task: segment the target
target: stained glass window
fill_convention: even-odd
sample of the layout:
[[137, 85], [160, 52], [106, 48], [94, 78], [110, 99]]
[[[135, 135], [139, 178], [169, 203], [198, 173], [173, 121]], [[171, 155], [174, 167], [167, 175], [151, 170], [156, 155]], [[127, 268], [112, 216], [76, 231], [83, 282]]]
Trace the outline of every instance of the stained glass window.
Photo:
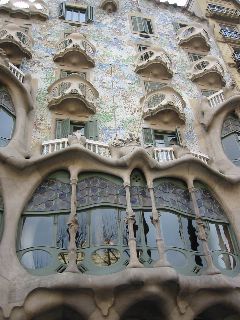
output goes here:
[[8, 144], [12, 137], [15, 125], [15, 111], [13, 103], [10, 95], [5, 87], [0, 86], [0, 147], [4, 147]]

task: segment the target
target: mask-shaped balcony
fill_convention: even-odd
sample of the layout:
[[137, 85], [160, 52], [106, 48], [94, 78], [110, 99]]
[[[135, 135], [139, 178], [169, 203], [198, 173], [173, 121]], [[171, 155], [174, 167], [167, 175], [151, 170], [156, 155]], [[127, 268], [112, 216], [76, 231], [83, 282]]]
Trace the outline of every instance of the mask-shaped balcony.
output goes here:
[[118, 10], [119, 4], [117, 0], [102, 0], [100, 7], [104, 10], [108, 12], [109, 13], [116, 12]]
[[0, 28], [0, 48], [4, 50], [9, 59], [20, 63], [23, 58], [30, 58], [32, 57], [31, 50], [33, 42], [31, 37], [21, 30], [20, 30], [18, 26], [14, 24], [8, 24]]
[[4, 12], [8, 12], [10, 14], [15, 16], [19, 16], [21, 18], [30, 18], [33, 16], [37, 18], [45, 20], [47, 19], [49, 15], [49, 11], [46, 3], [42, 0], [20, 0], [22, 1], [16, 0], [1, 0], [0, 3], [0, 11]]
[[88, 116], [96, 113], [96, 100], [99, 95], [97, 91], [90, 82], [82, 78], [77, 74], [73, 74], [67, 77], [63, 78], [56, 81], [50, 86], [48, 90], [49, 94], [49, 102], [48, 106], [50, 110], [71, 114], [84, 116]]
[[201, 85], [214, 87], [219, 88], [220, 88], [225, 85], [224, 74], [224, 70], [218, 59], [210, 55], [194, 62], [189, 72], [189, 77], [191, 80], [196, 82]]
[[164, 50], [157, 48], [149, 48], [145, 50], [140, 52], [137, 58], [135, 72], [140, 75], [147, 77], [151, 77], [159, 79], [167, 79], [171, 78], [173, 74], [171, 65], [171, 61], [168, 55]]
[[208, 33], [200, 26], [186, 26], [188, 27], [181, 28], [179, 29], [178, 34], [179, 45], [186, 48], [191, 48], [197, 50], [205, 51], [209, 51], [210, 49]]
[[57, 48], [57, 52], [54, 57], [54, 61], [63, 63], [68, 64], [77, 65], [83, 67], [95, 67], [94, 56], [96, 51], [94, 46], [82, 35], [78, 33], [72, 33], [58, 44]]
[[148, 93], [142, 100], [143, 106], [143, 118], [147, 120], [148, 119], [153, 119], [160, 123], [166, 124], [170, 123], [175, 125], [182, 125], [185, 121], [185, 112], [184, 114], [185, 103], [180, 94], [176, 92], [173, 88], [167, 86], [159, 90]]

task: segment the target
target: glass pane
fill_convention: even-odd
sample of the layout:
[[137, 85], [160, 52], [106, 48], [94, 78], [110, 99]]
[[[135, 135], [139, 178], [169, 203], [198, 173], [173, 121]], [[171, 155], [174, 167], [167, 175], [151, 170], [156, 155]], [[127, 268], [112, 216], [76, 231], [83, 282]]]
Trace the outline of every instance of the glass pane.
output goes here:
[[147, 246], [154, 247], [156, 247], [156, 230], [154, 226], [151, 221], [151, 217], [152, 213], [150, 212], [144, 212], [143, 219], [143, 226], [144, 242], [145, 242]]
[[234, 253], [233, 245], [231, 239], [228, 226], [225, 224], [222, 225], [220, 224], [209, 223], [209, 234], [208, 239], [211, 251], [212, 250], [219, 250]]
[[67, 226], [69, 216], [67, 215], [59, 215], [57, 218], [57, 236], [56, 243], [57, 247], [64, 249], [68, 249], [69, 240], [69, 236], [68, 225]]
[[184, 267], [186, 265], [187, 261], [187, 260], [184, 254], [178, 251], [170, 250], [166, 252], [167, 259], [170, 264], [175, 267]]
[[165, 212], [163, 213], [162, 213], [160, 218], [162, 231], [165, 243], [167, 246], [171, 246], [175, 247], [184, 248], [183, 238], [182, 240], [181, 235], [179, 220], [178, 216], [169, 212]]
[[68, 20], [72, 20], [72, 11], [71, 10], [66, 8], [66, 12], [65, 19]]
[[201, 242], [199, 240], [197, 236], [197, 230], [196, 221], [192, 219], [184, 217], [181, 217], [181, 221], [183, 230], [183, 235], [185, 242], [186, 245], [185, 246], [186, 248], [195, 251], [200, 251], [201, 246]]
[[220, 254], [218, 257], [218, 263], [220, 267], [227, 270], [231, 270], [235, 269], [236, 265], [236, 261], [234, 257], [230, 255], [226, 254]]
[[72, 15], [72, 21], [76, 21], [76, 22], [80, 21], [79, 18], [79, 12], [77, 10], [73, 10]]
[[90, 217], [90, 212], [79, 212], [78, 215], [78, 222], [79, 226], [77, 234], [76, 243], [78, 248], [85, 248], [89, 246], [89, 235]]
[[39, 246], [52, 246], [53, 244], [53, 216], [39, 216], [37, 217], [24, 217], [23, 219], [22, 234], [21, 233], [20, 248], [23, 249]]
[[1, 107], [0, 110], [0, 146], [5, 146], [10, 139], [11, 139], [14, 127], [14, 121], [15, 121], [13, 117], [3, 109]]
[[87, 11], [83, 10], [79, 12], [79, 21], [81, 22], [85, 22], [86, 20], [86, 12]]
[[92, 259], [95, 264], [99, 266], [109, 266], [113, 264], [117, 263], [120, 258], [120, 253], [119, 251], [115, 249], [110, 248], [108, 249], [100, 249], [96, 251], [92, 254]]
[[157, 147], [161, 147], [159, 148], [163, 147], [167, 147], [165, 145], [164, 137], [165, 136], [157, 133], [155, 133], [155, 146]]
[[21, 262], [26, 268], [33, 269], [39, 269], [44, 268], [50, 265], [52, 261], [52, 257], [48, 252], [41, 250], [37, 250], [33, 251], [30, 251], [25, 253], [22, 257]]
[[237, 133], [233, 133], [229, 135], [222, 138], [222, 142], [224, 151], [227, 156], [235, 165], [240, 166], [240, 143], [239, 138]]
[[118, 243], [118, 231], [119, 227], [118, 214], [118, 210], [113, 208], [99, 208], [92, 211], [91, 220], [91, 222], [92, 244], [96, 246], [101, 245], [114, 245]]

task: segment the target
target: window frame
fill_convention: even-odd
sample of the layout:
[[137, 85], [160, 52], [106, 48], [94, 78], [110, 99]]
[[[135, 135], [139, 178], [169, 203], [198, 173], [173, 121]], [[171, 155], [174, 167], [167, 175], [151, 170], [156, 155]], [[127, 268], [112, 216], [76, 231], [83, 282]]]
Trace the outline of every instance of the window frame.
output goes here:
[[[134, 12], [129, 14], [129, 21], [130, 29], [131, 33], [137, 35], [142, 38], [145, 39], [149, 39], [153, 37], [156, 37], [156, 31], [157, 29], [154, 22], [154, 18], [153, 17], [144, 15], [138, 12]], [[150, 22], [150, 25], [152, 33], [148, 33], [142, 32], [135, 30], [134, 31], [133, 18], [132, 20], [133, 16], [135, 18], [143, 19], [146, 21]]]

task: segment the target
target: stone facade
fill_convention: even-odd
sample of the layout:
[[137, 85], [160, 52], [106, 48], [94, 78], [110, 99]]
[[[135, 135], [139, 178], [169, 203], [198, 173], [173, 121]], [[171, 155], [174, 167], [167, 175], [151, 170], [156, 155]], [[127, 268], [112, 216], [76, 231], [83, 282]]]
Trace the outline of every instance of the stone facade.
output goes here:
[[27, 1], [0, 0], [0, 13], [2, 24], [0, 31], [0, 178], [0, 320], [80, 319], [141, 320], [153, 319], [176, 320], [239, 320], [240, 226], [238, 196], [240, 191], [239, 146], [240, 129], [239, 118], [239, 93], [234, 86], [234, 79], [225, 62], [207, 20], [193, 15], [184, 8], [148, 0], [100, 1]]

